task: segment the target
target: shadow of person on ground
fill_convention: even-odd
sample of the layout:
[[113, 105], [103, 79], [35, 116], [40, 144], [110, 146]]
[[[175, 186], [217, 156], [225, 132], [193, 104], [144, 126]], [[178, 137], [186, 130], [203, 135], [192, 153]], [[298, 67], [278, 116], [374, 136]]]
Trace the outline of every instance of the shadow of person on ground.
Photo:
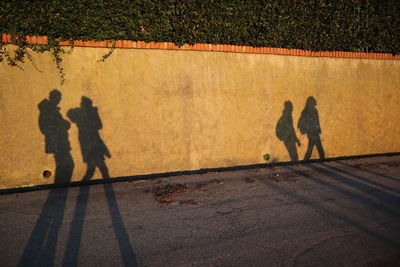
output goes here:
[[34, 266], [54, 266], [59, 233], [61, 226], [62, 226], [68, 191], [68, 188], [50, 189], [46, 202], [44, 204], [40, 215], [31, 234], [20, 260], [18, 266], [25, 266], [29, 267]]
[[[72, 221], [67, 240], [62, 266], [79, 266], [79, 254], [82, 240], [83, 228], [85, 224], [85, 219], [89, 194], [90, 186], [81, 186], [79, 192]], [[138, 265], [137, 259], [130, 241], [129, 235], [122, 217], [116, 196], [112, 184], [104, 184], [104, 189], [111, 218], [114, 232], [124, 266], [128, 267], [133, 267]], [[103, 242], [100, 234], [98, 237], [99, 242]]]
[[[100, 170], [104, 179], [110, 179], [108, 168], [105, 163], [105, 156], [111, 157], [109, 150], [100, 136], [99, 131], [102, 127], [102, 123], [98, 113], [98, 108], [93, 106], [92, 100], [84, 96], [81, 99], [80, 107], [68, 111], [67, 115], [72, 122], [76, 123], [79, 133], [79, 139], [83, 160], [87, 165], [87, 171], [82, 180], [88, 180], [92, 178], [97, 166]], [[78, 197], [68, 238], [63, 262], [63, 266], [76, 266], [79, 262], [79, 253], [85, 218], [90, 186], [81, 186]], [[104, 184], [104, 188], [110, 215], [112, 220], [114, 232], [115, 233], [124, 266], [137, 266], [137, 260], [133, 249], [130, 243], [129, 236], [122, 218], [117, 200], [113, 188], [113, 184]]]
[[104, 179], [109, 179], [109, 174], [108, 169], [105, 163], [105, 156], [111, 159], [111, 154], [100, 136], [99, 131], [102, 127], [102, 123], [98, 113], [97, 107], [93, 107], [92, 100], [84, 96], [81, 99], [81, 103], [79, 108], [72, 109], [68, 111], [67, 115], [72, 122], [76, 123], [79, 131], [79, 139], [83, 160], [87, 165], [87, 171], [82, 180], [89, 180], [93, 175], [97, 166], [100, 170]]
[[[399, 212], [391, 207], [370, 197], [369, 194], [373, 193], [375, 195], [376, 189], [364, 184], [350, 182], [345, 176], [335, 174], [324, 169], [325, 165], [308, 164], [304, 167], [315, 171], [314, 175], [309, 172], [297, 169], [292, 166], [283, 167], [291, 172], [295, 173], [329, 189], [331, 191], [343, 196], [347, 201], [352, 201], [358, 205], [364, 205], [373, 210], [379, 210], [389, 216], [393, 216], [393, 221], [398, 222]], [[287, 187], [281, 186], [264, 178], [263, 181], [279, 192], [287, 195], [292, 198], [299, 200], [305, 203], [311, 203], [312, 207], [327, 215], [340, 220], [351, 226], [358, 228], [358, 230], [367, 234], [371, 237], [384, 242], [388, 245], [395, 248], [399, 248], [400, 244], [398, 239], [394, 238], [388, 233], [384, 233], [362, 220], [362, 217], [370, 216], [369, 214], [357, 209], [352, 214], [346, 214], [345, 210], [337, 210], [338, 206], [326, 205], [319, 202], [314, 199], [310, 199], [310, 196], [297, 191], [294, 191]], [[397, 197], [389, 193], [386, 197]], [[390, 230], [400, 229], [397, 226]], [[335, 182], [329, 182], [330, 178]]]
[[[65, 207], [68, 193], [68, 189], [64, 188], [50, 190], [46, 201], [44, 205], [19, 262], [18, 266], [54, 266], [55, 256], [59, 231], [63, 221]], [[39, 125], [40, 131], [45, 135], [45, 152], [49, 154], [54, 154], [56, 168], [54, 180], [54, 184], [65, 184], [70, 183], [74, 167], [74, 163], [70, 154], [70, 144], [68, 138], [68, 131], [70, 127], [70, 123], [62, 118], [58, 105], [61, 100], [61, 93], [56, 88], [50, 92], [49, 99], [42, 100], [38, 105], [39, 111]]]
[[314, 97], [311, 96], [307, 98], [306, 104], [301, 114], [300, 118], [298, 122], [298, 127], [302, 134], [307, 134], [308, 140], [308, 145], [306, 153], [303, 160], [310, 160], [314, 146], [316, 146], [319, 154], [320, 159], [325, 159], [325, 153], [321, 143], [320, 135], [321, 133], [321, 129], [319, 119], [318, 111], [316, 108], [317, 102]]
[[124, 266], [129, 267], [133, 267], [138, 266], [138, 262], [129, 238], [128, 232], [122, 217], [112, 184], [104, 184], [104, 189], [106, 196], [110, 215], [112, 220], [113, 228], [118, 244], [118, 245]]
[[296, 135], [293, 124], [292, 112], [293, 110], [293, 104], [289, 101], [285, 101], [284, 106], [284, 110], [282, 111], [282, 115], [278, 121], [276, 128], [276, 135], [279, 140], [283, 141], [291, 159], [291, 161], [298, 161], [298, 155], [296, 145], [300, 146], [301, 144], [299, 140]]

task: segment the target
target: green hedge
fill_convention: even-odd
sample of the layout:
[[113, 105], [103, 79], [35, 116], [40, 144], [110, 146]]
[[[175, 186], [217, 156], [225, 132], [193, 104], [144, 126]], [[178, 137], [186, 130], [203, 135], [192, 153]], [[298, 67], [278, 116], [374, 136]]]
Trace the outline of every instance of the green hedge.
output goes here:
[[289, 0], [285, 1], [267, 0], [154, 0], [106, 0], [68, 1], [63, 0], [25, 1], [4, 1], [0, 2], [0, 27], [2, 32], [21, 36], [28, 35], [45, 35], [52, 39], [71, 40], [75, 39], [94, 40], [116, 39], [154, 41], [170, 41], [180, 45], [187, 43], [209, 43], [294, 48], [322, 51], [330, 51], [334, 50], [349, 51], [399, 53], [400, 41], [400, 0]]

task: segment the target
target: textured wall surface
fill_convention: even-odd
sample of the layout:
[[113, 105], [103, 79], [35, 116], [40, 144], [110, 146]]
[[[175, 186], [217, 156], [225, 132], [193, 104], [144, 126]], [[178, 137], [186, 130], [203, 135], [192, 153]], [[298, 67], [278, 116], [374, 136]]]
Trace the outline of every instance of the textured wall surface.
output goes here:
[[[284, 113], [294, 121], [284, 128], [299, 139], [301, 147], [293, 143], [289, 150], [297, 150], [299, 159], [303, 159], [307, 149], [308, 135], [301, 133], [296, 126], [309, 96], [315, 99], [319, 117], [321, 143], [327, 157], [400, 152], [400, 118], [400, 60], [328, 58], [212, 52], [116, 49], [111, 57], [104, 62], [96, 62], [109, 50], [101, 48], [84, 48], [76, 47], [71, 55], [65, 55], [63, 63], [67, 81], [61, 87], [58, 71], [49, 54], [34, 55], [34, 64], [29, 62], [23, 65], [24, 71], [0, 63], [0, 84], [0, 189], [54, 183], [56, 164], [54, 153], [46, 151], [46, 142], [50, 142], [40, 130], [40, 111], [38, 106], [55, 87], [61, 92], [61, 100], [58, 106], [63, 119], [70, 122], [71, 128], [66, 132], [70, 144], [73, 163], [72, 181], [81, 181], [85, 173], [87, 164], [82, 157], [81, 146], [90, 147], [90, 141], [83, 142], [78, 132], [78, 124], [71, 120], [67, 112], [80, 107], [82, 96], [89, 98], [97, 109], [102, 125], [102, 129], [94, 129], [111, 154], [111, 158], [97, 159], [108, 167], [110, 177], [114, 177], [206, 168], [264, 163], [263, 154], [270, 153], [272, 161], [290, 161], [289, 151], [277, 136], [276, 129], [284, 110], [285, 102], [290, 101], [293, 111]], [[102, 173], [97, 169], [92, 179], [102, 179]], [[53, 175], [47, 179], [43, 177], [43, 170], [49, 170]], [[314, 146], [312, 158], [321, 157]], [[89, 115], [86, 126], [92, 123]]]

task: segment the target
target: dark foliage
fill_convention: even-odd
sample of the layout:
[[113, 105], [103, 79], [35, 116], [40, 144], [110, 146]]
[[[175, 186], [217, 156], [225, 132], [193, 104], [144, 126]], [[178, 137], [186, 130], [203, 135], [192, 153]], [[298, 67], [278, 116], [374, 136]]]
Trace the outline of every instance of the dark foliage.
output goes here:
[[[53, 55], [61, 52], [57, 42], [61, 40], [103, 40], [164, 41], [173, 42], [179, 45], [201, 43], [244, 45], [303, 49], [318, 51], [332, 51], [377, 52], [398, 54], [400, 50], [400, 0], [394, 0], [222, 0], [77, 0], [73, 1], [51, 0], [32, 0], [4, 1], [0, 2], [0, 28], [2, 32], [17, 36], [36, 35], [49, 37], [49, 45], [36, 47], [37, 51], [53, 50]], [[10, 64], [23, 61], [27, 44], [22, 40], [14, 40], [21, 50], [11, 58], [2, 48], [0, 60], [7, 58]]]

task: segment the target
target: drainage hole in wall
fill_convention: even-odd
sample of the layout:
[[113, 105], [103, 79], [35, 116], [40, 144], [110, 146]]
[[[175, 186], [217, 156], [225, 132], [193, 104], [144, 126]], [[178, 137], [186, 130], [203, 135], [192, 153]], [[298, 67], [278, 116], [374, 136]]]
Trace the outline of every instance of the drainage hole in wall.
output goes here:
[[43, 174], [43, 178], [50, 178], [52, 176], [52, 172], [48, 170], [44, 170], [46, 171], [43, 171], [42, 176]]

